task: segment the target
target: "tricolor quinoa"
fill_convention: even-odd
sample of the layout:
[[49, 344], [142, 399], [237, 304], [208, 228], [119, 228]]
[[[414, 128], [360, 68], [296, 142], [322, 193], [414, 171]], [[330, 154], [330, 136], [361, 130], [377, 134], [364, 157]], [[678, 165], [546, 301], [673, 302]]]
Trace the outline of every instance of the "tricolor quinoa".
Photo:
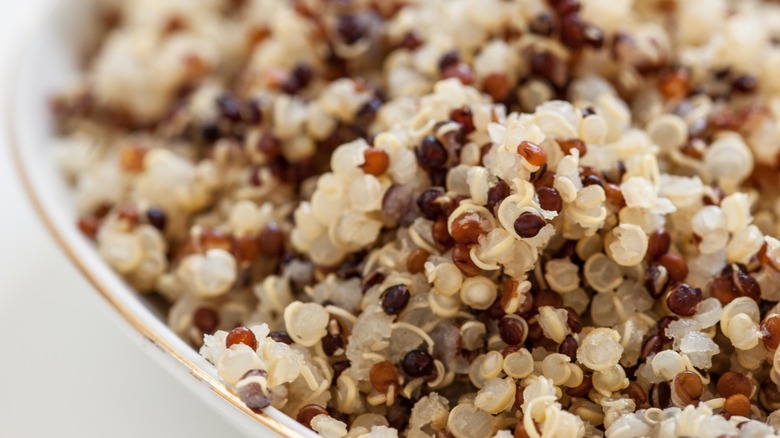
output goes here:
[[168, 305], [168, 325], [214, 364], [225, 384], [255, 411], [273, 405], [326, 437], [508, 437], [771, 436], [780, 426], [780, 239], [780, 30], [780, 5], [770, 1], [676, 0], [295, 0], [99, 1], [101, 37], [79, 80], [52, 99], [63, 137], [55, 149], [65, 174], [75, 184], [81, 227], [109, 264], [140, 292]]

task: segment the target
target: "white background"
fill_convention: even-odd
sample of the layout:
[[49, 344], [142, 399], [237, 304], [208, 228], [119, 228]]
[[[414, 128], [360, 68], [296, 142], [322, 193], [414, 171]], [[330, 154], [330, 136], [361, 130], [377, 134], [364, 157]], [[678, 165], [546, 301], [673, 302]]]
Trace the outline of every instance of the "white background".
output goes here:
[[[240, 436], [236, 430], [154, 362], [120, 330], [108, 314], [111, 310], [61, 252], [35, 215], [21, 188], [10, 162], [4, 110], [0, 135], [0, 438], [31, 437], [229, 437]], [[0, 105], [7, 106], [9, 72], [13, 71], [13, 57], [23, 42], [21, 28], [32, 26], [44, 11], [47, 0], [0, 0]]]

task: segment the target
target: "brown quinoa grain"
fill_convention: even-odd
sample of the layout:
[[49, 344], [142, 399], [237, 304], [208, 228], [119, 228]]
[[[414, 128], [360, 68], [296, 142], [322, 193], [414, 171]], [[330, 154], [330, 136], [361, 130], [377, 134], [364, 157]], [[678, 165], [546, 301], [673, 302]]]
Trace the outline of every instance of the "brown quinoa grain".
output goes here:
[[587, 152], [587, 147], [583, 141], [577, 138], [573, 138], [571, 139], [557, 139], [556, 141], [560, 147], [563, 152], [568, 155], [572, 154], [572, 150], [576, 149], [579, 153], [581, 159]]
[[502, 102], [507, 98], [510, 89], [510, 85], [506, 74], [500, 73], [492, 73], [483, 78], [482, 87], [483, 91], [491, 97], [494, 102]]
[[281, 149], [281, 145], [280, 140], [271, 133], [265, 132], [260, 138], [257, 144], [257, 149], [268, 161], [273, 160], [280, 156]]
[[200, 243], [202, 250], [206, 251], [210, 249], [222, 249], [226, 251], [232, 251], [232, 241], [230, 236], [218, 228], [206, 227], [202, 231], [199, 237]]
[[259, 234], [257, 239], [260, 253], [266, 256], [277, 257], [281, 255], [284, 251], [284, 235], [280, 227], [275, 223], [271, 222], [264, 227]]
[[87, 237], [91, 239], [95, 239], [99, 228], [99, 222], [97, 218], [92, 215], [83, 215], [78, 218], [77, 225], [78, 229]]
[[226, 347], [229, 348], [233, 345], [239, 344], [243, 344], [248, 346], [254, 350], [258, 347], [258, 342], [254, 333], [249, 328], [245, 327], [236, 327], [227, 334], [226, 341]]
[[374, 148], [365, 149], [364, 156], [365, 163], [361, 165], [361, 169], [367, 174], [375, 176], [379, 176], [385, 173], [389, 166], [389, 158], [386, 152], [380, 149]]
[[661, 297], [666, 290], [666, 288], [669, 283], [669, 278], [668, 271], [662, 265], [652, 264], [647, 269], [645, 273], [645, 280], [644, 285], [648, 292], [655, 298]]
[[311, 420], [315, 417], [319, 415], [329, 415], [326, 409], [318, 405], [311, 404], [305, 406], [300, 409], [296, 417], [296, 421], [311, 429]]
[[563, 208], [563, 202], [559, 192], [555, 188], [542, 186], [536, 190], [540, 205], [544, 210], [553, 211], [560, 213]]
[[654, 335], [647, 338], [642, 344], [640, 356], [643, 360], [647, 360], [650, 356], [659, 352], [663, 349], [663, 345], [664, 341], [660, 335]]
[[697, 374], [691, 371], [684, 371], [676, 375], [673, 382], [675, 392], [682, 402], [686, 404], [694, 404], [702, 396], [703, 390], [703, 385], [701, 380]]
[[641, 386], [637, 382], [631, 381], [628, 386], [621, 391], [621, 393], [625, 394], [634, 401], [638, 409], [642, 406], [647, 402], [647, 396], [645, 392]]
[[432, 229], [432, 236], [438, 248], [445, 251], [450, 248], [456, 243], [449, 233], [447, 224], [447, 220], [443, 218], [440, 218], [433, 222]]
[[696, 312], [697, 305], [701, 302], [702, 298], [701, 290], [697, 288], [694, 288], [685, 283], [679, 284], [670, 291], [666, 301], [668, 308], [677, 315], [684, 316], [693, 316]]
[[735, 371], [727, 371], [722, 375], [721, 375], [717, 382], [717, 389], [720, 396], [728, 398], [729, 397], [736, 394], [741, 394], [750, 397], [752, 393], [752, 384], [749, 378], [743, 374]]
[[457, 78], [462, 84], [467, 85], [471, 85], [474, 80], [474, 76], [471, 68], [468, 64], [462, 63], [458, 63], [454, 65], [447, 68], [442, 72], [441, 77], [442, 79]]
[[463, 106], [455, 109], [450, 112], [450, 117], [454, 122], [459, 123], [462, 127], [464, 134], [468, 135], [475, 130], [473, 119], [473, 115], [471, 109], [467, 106]]
[[400, 385], [400, 376], [396, 367], [392, 362], [386, 360], [377, 363], [371, 366], [369, 374], [369, 380], [374, 389], [382, 393], [385, 393], [391, 385]]
[[569, 396], [582, 398], [587, 396], [590, 391], [593, 387], [592, 382], [592, 374], [588, 374], [590, 373], [584, 375], [582, 383], [576, 387], [570, 388], [566, 391]]
[[452, 248], [452, 258], [453, 262], [466, 276], [471, 277], [478, 275], [483, 271], [472, 261], [470, 254], [470, 249], [467, 245], [457, 244]]
[[533, 303], [535, 308], [546, 306], [550, 306], [555, 308], [559, 308], [563, 307], [563, 300], [560, 294], [552, 290], [548, 289], [540, 289], [533, 294]]
[[648, 239], [648, 247], [645, 258], [649, 261], [655, 261], [657, 260], [668, 252], [671, 244], [671, 238], [669, 234], [665, 229], [661, 228], [650, 235]]
[[533, 166], [541, 166], [547, 162], [547, 154], [545, 150], [539, 146], [529, 141], [521, 141], [517, 148], [517, 153]]
[[144, 158], [148, 150], [146, 147], [136, 144], [129, 144], [131, 145], [126, 145], [119, 149], [119, 160], [121, 168], [126, 172], [133, 173], [141, 172], [144, 168]]
[[129, 206], [125, 206], [120, 208], [117, 212], [117, 219], [128, 225], [131, 228], [135, 227], [139, 222], [139, 218], [138, 211], [134, 208]]
[[451, 229], [451, 236], [457, 243], [467, 245], [478, 243], [478, 240], [480, 236], [486, 233], [486, 231], [483, 227], [483, 223], [478, 214], [471, 211], [467, 211], [452, 222]]
[[688, 274], [688, 267], [686, 261], [680, 256], [675, 254], [667, 253], [658, 258], [658, 262], [665, 267], [672, 282], [677, 282], [684, 281]]
[[671, 390], [670, 386], [668, 382], [663, 381], [655, 384], [650, 387], [649, 394], [649, 401], [650, 405], [657, 408], [664, 409], [671, 406]]
[[430, 255], [428, 252], [422, 249], [418, 248], [410, 252], [407, 258], [406, 266], [408, 271], [413, 274], [422, 273], [424, 270], [424, 265]]
[[780, 390], [776, 384], [769, 379], [761, 384], [761, 389], [759, 393], [759, 399], [764, 407], [769, 410], [775, 410], [780, 409]]
[[661, 73], [659, 79], [658, 88], [663, 96], [668, 99], [680, 99], [688, 95], [689, 89], [689, 77], [686, 70], [680, 68], [676, 69], [666, 70]]
[[204, 334], [213, 334], [217, 329], [219, 325], [219, 317], [217, 313], [214, 309], [207, 307], [198, 307], [193, 314], [193, 325]]
[[234, 255], [239, 263], [250, 263], [256, 260], [260, 253], [258, 242], [256, 237], [251, 235], [234, 238]]
[[776, 350], [780, 344], [780, 315], [776, 314], [766, 316], [760, 326], [762, 337], [762, 341], [765, 347], [770, 350]]
[[605, 195], [608, 202], [613, 206], [619, 209], [625, 207], [626, 203], [621, 190], [619, 186], [611, 183], [607, 183], [602, 187], [604, 187]]
[[530, 436], [525, 429], [525, 428], [522, 423], [523, 422], [518, 422], [515, 428], [513, 435], [514, 438], [530, 438]]
[[749, 399], [743, 394], [738, 393], [728, 397], [724, 403], [723, 407], [724, 411], [733, 416], [737, 416], [750, 417], [751, 407]]

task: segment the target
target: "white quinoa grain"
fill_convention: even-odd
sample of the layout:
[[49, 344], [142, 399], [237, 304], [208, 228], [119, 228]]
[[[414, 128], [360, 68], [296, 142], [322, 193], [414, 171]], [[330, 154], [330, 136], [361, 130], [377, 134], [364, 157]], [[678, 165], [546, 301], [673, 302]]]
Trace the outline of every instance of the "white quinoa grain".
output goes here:
[[607, 238], [608, 244], [605, 244], [612, 259], [621, 266], [635, 266], [641, 262], [647, 250], [647, 236], [641, 228], [632, 224], [622, 224], [614, 229], [612, 234]]
[[619, 361], [623, 348], [619, 343], [620, 336], [615, 330], [604, 328], [596, 328], [585, 336], [578, 349], [577, 356], [578, 361], [584, 365], [594, 370], [605, 370], [614, 365]]
[[493, 435], [495, 424], [495, 419], [488, 413], [471, 404], [462, 403], [454, 407], [450, 413], [447, 425], [447, 430], [457, 438], [478, 438], [482, 437], [486, 438]]
[[512, 378], [493, 378], [486, 381], [484, 387], [480, 389], [474, 401], [475, 406], [483, 410], [492, 414], [496, 414], [502, 411], [509, 409], [514, 403], [516, 385]]
[[284, 312], [285, 325], [290, 336], [298, 343], [305, 346], [312, 346], [328, 333], [326, 329], [329, 318], [327, 311], [321, 305], [314, 303], [309, 303], [293, 302], [287, 306]]
[[311, 419], [311, 428], [326, 438], [340, 438], [347, 435], [347, 425], [325, 414], [320, 414]]
[[493, 302], [497, 295], [497, 289], [494, 283], [483, 277], [472, 277], [464, 280], [461, 287], [460, 296], [463, 303], [475, 309], [487, 309]]

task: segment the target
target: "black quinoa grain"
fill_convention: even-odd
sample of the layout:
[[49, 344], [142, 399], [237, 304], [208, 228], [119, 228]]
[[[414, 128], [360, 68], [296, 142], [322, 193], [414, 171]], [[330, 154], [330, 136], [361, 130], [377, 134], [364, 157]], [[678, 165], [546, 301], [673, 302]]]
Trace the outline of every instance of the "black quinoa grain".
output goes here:
[[367, 30], [361, 21], [354, 15], [343, 15], [338, 18], [337, 25], [337, 31], [342, 41], [349, 45], [353, 44], [364, 38], [367, 34]]
[[506, 316], [500, 320], [498, 325], [499, 329], [499, 334], [502, 340], [509, 345], [515, 345], [520, 344], [525, 340], [526, 334], [526, 330], [520, 319], [512, 316]]
[[153, 206], [148, 209], [146, 213], [147, 219], [149, 224], [161, 231], [165, 230], [167, 223], [167, 216], [165, 212], [161, 209]]
[[412, 350], [406, 354], [402, 362], [402, 368], [405, 373], [411, 377], [424, 377], [429, 375], [435, 371], [434, 362], [430, 354], [423, 350]]
[[380, 297], [381, 301], [381, 305], [384, 312], [390, 315], [395, 315], [401, 312], [405, 308], [409, 301], [411, 295], [409, 289], [404, 284], [397, 284], [389, 287], [383, 291]]
[[496, 184], [491, 187], [488, 191], [487, 207], [494, 213], [496, 213], [499, 205], [504, 199], [510, 195], [511, 190], [508, 184], [502, 180], [499, 180]]
[[274, 341], [283, 343], [289, 345], [293, 344], [293, 340], [290, 336], [286, 331], [271, 331], [268, 336]]
[[578, 345], [576, 341], [572, 335], [567, 335], [561, 343], [558, 348], [558, 353], [564, 354], [570, 358], [572, 363], [576, 363], [576, 356]]
[[514, 222], [514, 230], [521, 238], [530, 238], [535, 237], [546, 224], [546, 221], [541, 217], [533, 213], [525, 212], [520, 215]]
[[217, 329], [219, 325], [219, 317], [217, 313], [214, 309], [207, 307], [201, 307], [196, 309], [193, 315], [193, 323], [200, 332], [204, 334], [213, 334]]
[[437, 169], [444, 165], [448, 157], [447, 151], [441, 142], [437, 138], [432, 135], [428, 135], [422, 139], [421, 143], [415, 149], [416, 156], [419, 163], [426, 169]]

